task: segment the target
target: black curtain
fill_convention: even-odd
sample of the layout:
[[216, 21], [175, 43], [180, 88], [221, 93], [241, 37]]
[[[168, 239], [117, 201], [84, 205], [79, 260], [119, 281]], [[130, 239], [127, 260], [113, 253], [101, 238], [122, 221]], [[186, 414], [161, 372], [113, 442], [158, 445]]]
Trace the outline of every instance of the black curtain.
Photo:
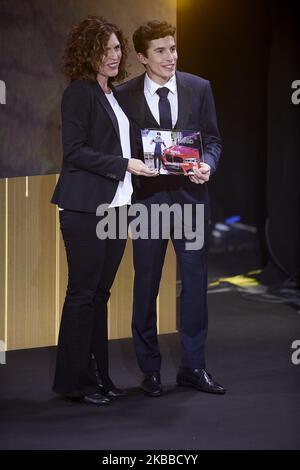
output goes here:
[[256, 226], [261, 244], [262, 261], [265, 265], [270, 258], [289, 277], [300, 271], [300, 235], [299, 231], [300, 209], [300, 164], [300, 106], [292, 103], [292, 82], [300, 78], [300, 19], [299, 2], [295, 0], [280, 1], [236, 0], [185, 1], [178, 0], [177, 35], [179, 58], [178, 68], [201, 76], [210, 80], [213, 88], [224, 149], [217, 174], [211, 184], [211, 194], [214, 218], [220, 220], [231, 215], [240, 215], [243, 222]]

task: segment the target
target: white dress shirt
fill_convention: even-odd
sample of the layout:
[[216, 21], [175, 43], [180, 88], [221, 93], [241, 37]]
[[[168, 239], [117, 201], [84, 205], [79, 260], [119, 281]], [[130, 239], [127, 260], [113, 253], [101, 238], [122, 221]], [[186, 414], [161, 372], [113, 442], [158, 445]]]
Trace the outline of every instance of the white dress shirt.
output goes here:
[[159, 95], [155, 92], [160, 88], [165, 87], [169, 89], [168, 99], [171, 107], [172, 125], [174, 127], [177, 121], [178, 117], [178, 100], [176, 78], [175, 74], [171, 78], [166, 84], [160, 85], [153, 81], [149, 77], [146, 72], [144, 83], [144, 94], [148, 105], [156, 121], [160, 124], [159, 109]]
[[[131, 158], [130, 133], [130, 129], [129, 122], [127, 117], [119, 105], [112, 92], [105, 95], [109, 102], [116, 116], [118, 123], [121, 143], [122, 153], [123, 157], [127, 158]], [[131, 204], [131, 198], [133, 190], [131, 178], [131, 172], [126, 171], [124, 180], [119, 182], [114, 198], [109, 207], [119, 207], [127, 204]]]

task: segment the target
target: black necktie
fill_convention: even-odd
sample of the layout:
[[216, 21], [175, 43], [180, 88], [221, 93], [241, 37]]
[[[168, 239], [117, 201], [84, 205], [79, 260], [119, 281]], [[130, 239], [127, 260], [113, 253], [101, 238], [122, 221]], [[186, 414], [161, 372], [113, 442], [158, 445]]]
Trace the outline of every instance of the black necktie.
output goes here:
[[167, 97], [169, 92], [169, 88], [164, 87], [157, 89], [156, 93], [160, 96], [159, 103], [160, 127], [164, 129], [172, 129], [172, 120], [170, 103]]

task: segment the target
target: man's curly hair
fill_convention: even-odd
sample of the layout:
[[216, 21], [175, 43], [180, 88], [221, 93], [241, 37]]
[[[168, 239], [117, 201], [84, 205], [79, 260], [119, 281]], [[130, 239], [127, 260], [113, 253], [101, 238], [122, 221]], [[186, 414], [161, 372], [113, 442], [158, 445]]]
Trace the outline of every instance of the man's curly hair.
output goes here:
[[96, 16], [89, 16], [72, 28], [69, 34], [63, 56], [63, 61], [62, 70], [65, 76], [71, 80], [79, 79], [96, 81], [97, 71], [99, 65], [105, 53], [105, 48], [112, 33], [116, 34], [121, 46], [122, 55], [117, 76], [109, 80], [114, 81], [123, 80], [127, 75], [125, 68], [126, 61], [128, 54], [128, 50], [127, 41], [123, 35], [122, 31], [115, 25], [109, 22], [102, 17]]

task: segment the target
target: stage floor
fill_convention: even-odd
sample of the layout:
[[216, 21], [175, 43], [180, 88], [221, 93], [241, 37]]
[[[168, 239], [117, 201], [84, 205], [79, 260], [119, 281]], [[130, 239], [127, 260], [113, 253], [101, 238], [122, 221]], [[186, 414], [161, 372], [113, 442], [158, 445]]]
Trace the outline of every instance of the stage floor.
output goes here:
[[129, 388], [129, 396], [115, 401], [112, 405], [98, 408], [65, 401], [55, 396], [51, 391], [55, 357], [55, 348], [46, 348], [16, 351], [7, 353], [7, 364], [0, 366], [1, 391], [0, 449], [221, 449], [300, 449], [300, 365], [293, 365], [291, 361], [293, 340], [300, 339], [300, 316], [297, 310], [287, 305], [245, 299], [240, 292], [223, 292], [209, 296], [209, 333], [207, 347], [207, 368], [216, 380], [228, 388], [228, 393], [222, 397], [176, 387], [175, 382], [176, 370], [180, 360], [178, 334], [160, 336], [160, 343], [163, 356], [162, 378], [165, 394], [159, 398], [151, 398], [144, 395], [137, 388], [140, 375], [135, 359], [131, 339], [110, 341], [111, 375], [117, 385]]

